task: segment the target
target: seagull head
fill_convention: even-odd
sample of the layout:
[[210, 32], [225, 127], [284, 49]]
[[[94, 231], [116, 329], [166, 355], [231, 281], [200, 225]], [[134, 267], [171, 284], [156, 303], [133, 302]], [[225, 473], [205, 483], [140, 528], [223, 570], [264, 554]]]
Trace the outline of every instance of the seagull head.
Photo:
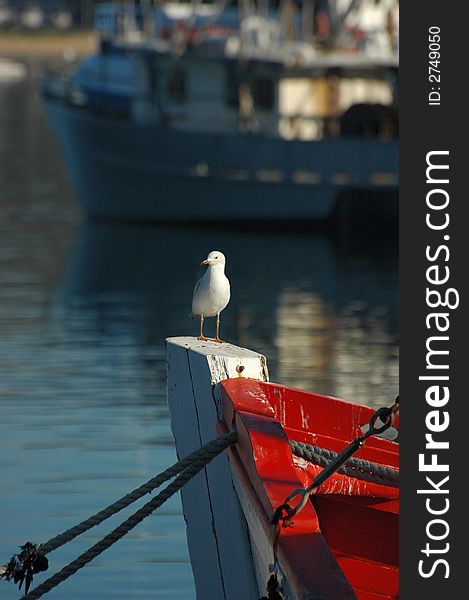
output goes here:
[[224, 254], [219, 251], [215, 250], [209, 253], [206, 259], [202, 261], [201, 265], [217, 265], [219, 264], [224, 265], [226, 261]]

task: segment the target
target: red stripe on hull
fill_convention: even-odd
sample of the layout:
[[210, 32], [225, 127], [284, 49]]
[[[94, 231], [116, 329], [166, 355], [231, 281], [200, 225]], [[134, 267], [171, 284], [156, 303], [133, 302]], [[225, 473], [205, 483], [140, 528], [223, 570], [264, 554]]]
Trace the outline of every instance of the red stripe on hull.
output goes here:
[[[281, 529], [278, 545], [278, 558], [297, 599], [313, 597], [370, 600], [398, 597], [398, 535], [399, 489], [359, 480], [343, 475], [333, 475], [318, 491], [316, 495], [294, 519], [294, 526]], [[275, 510], [293, 490], [309, 486], [320, 468], [292, 455], [289, 440], [301, 441], [339, 452], [361, 433], [374, 411], [368, 407], [277, 385], [241, 378], [223, 381], [221, 385], [226, 428], [237, 427], [239, 443], [229, 452], [231, 462], [267, 538], [272, 535], [271, 519]], [[396, 469], [399, 465], [399, 445], [386, 439], [371, 437], [355, 456]]]

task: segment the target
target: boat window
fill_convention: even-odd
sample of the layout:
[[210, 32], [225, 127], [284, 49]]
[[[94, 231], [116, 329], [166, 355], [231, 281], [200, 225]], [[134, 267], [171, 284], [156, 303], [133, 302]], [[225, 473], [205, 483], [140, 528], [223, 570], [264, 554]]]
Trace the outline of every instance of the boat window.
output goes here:
[[167, 93], [170, 98], [176, 102], [183, 102], [186, 98], [187, 91], [186, 76], [184, 71], [178, 69], [171, 72], [168, 78], [167, 85]]
[[240, 82], [239, 71], [236, 64], [231, 63], [226, 63], [226, 76], [225, 99], [226, 104], [230, 107], [235, 108], [239, 108], [239, 90]]
[[271, 78], [258, 78], [254, 83], [253, 89], [254, 101], [255, 107], [259, 109], [270, 110], [274, 109], [274, 84]]
[[398, 114], [394, 107], [385, 105], [378, 103], [373, 104], [361, 103], [357, 103], [349, 107], [341, 117], [341, 134], [344, 136], [389, 139], [397, 137], [399, 127], [398, 118]]

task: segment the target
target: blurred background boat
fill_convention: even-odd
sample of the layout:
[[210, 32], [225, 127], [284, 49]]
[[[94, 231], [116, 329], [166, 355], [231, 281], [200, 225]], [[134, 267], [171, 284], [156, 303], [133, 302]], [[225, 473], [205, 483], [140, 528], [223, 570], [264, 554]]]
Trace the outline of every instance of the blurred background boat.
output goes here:
[[37, 31], [46, 29], [51, 30], [66, 31], [83, 23], [85, 17], [84, 10], [87, 3], [82, 0], [0, 0], [0, 31], [6, 31], [10, 30], [19, 31]]
[[398, 157], [397, 84], [398, 62], [394, 14], [396, 2], [283, 2], [270, 8], [267, 1], [229, 6], [227, 0], [210, 3], [166, 3], [158, 7], [146, 2], [97, 5], [93, 22], [100, 35], [99, 50], [79, 63], [71, 73], [46, 77], [41, 84], [44, 102], [71, 173], [72, 180], [86, 216], [104, 219], [180, 221], [338, 219], [360, 224], [365, 219], [368, 227], [395, 228], [398, 218]]

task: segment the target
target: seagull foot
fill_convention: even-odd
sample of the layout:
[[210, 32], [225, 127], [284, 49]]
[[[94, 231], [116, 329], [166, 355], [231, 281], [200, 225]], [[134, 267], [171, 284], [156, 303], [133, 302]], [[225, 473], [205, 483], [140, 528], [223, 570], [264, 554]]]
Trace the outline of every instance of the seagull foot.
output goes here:
[[203, 336], [198, 336], [197, 339], [203, 341], [207, 341], [209, 338], [206, 337], [202, 335]]
[[216, 338], [212, 338], [212, 341], [219, 343], [224, 343], [224, 340], [218, 337], [214, 337]]

